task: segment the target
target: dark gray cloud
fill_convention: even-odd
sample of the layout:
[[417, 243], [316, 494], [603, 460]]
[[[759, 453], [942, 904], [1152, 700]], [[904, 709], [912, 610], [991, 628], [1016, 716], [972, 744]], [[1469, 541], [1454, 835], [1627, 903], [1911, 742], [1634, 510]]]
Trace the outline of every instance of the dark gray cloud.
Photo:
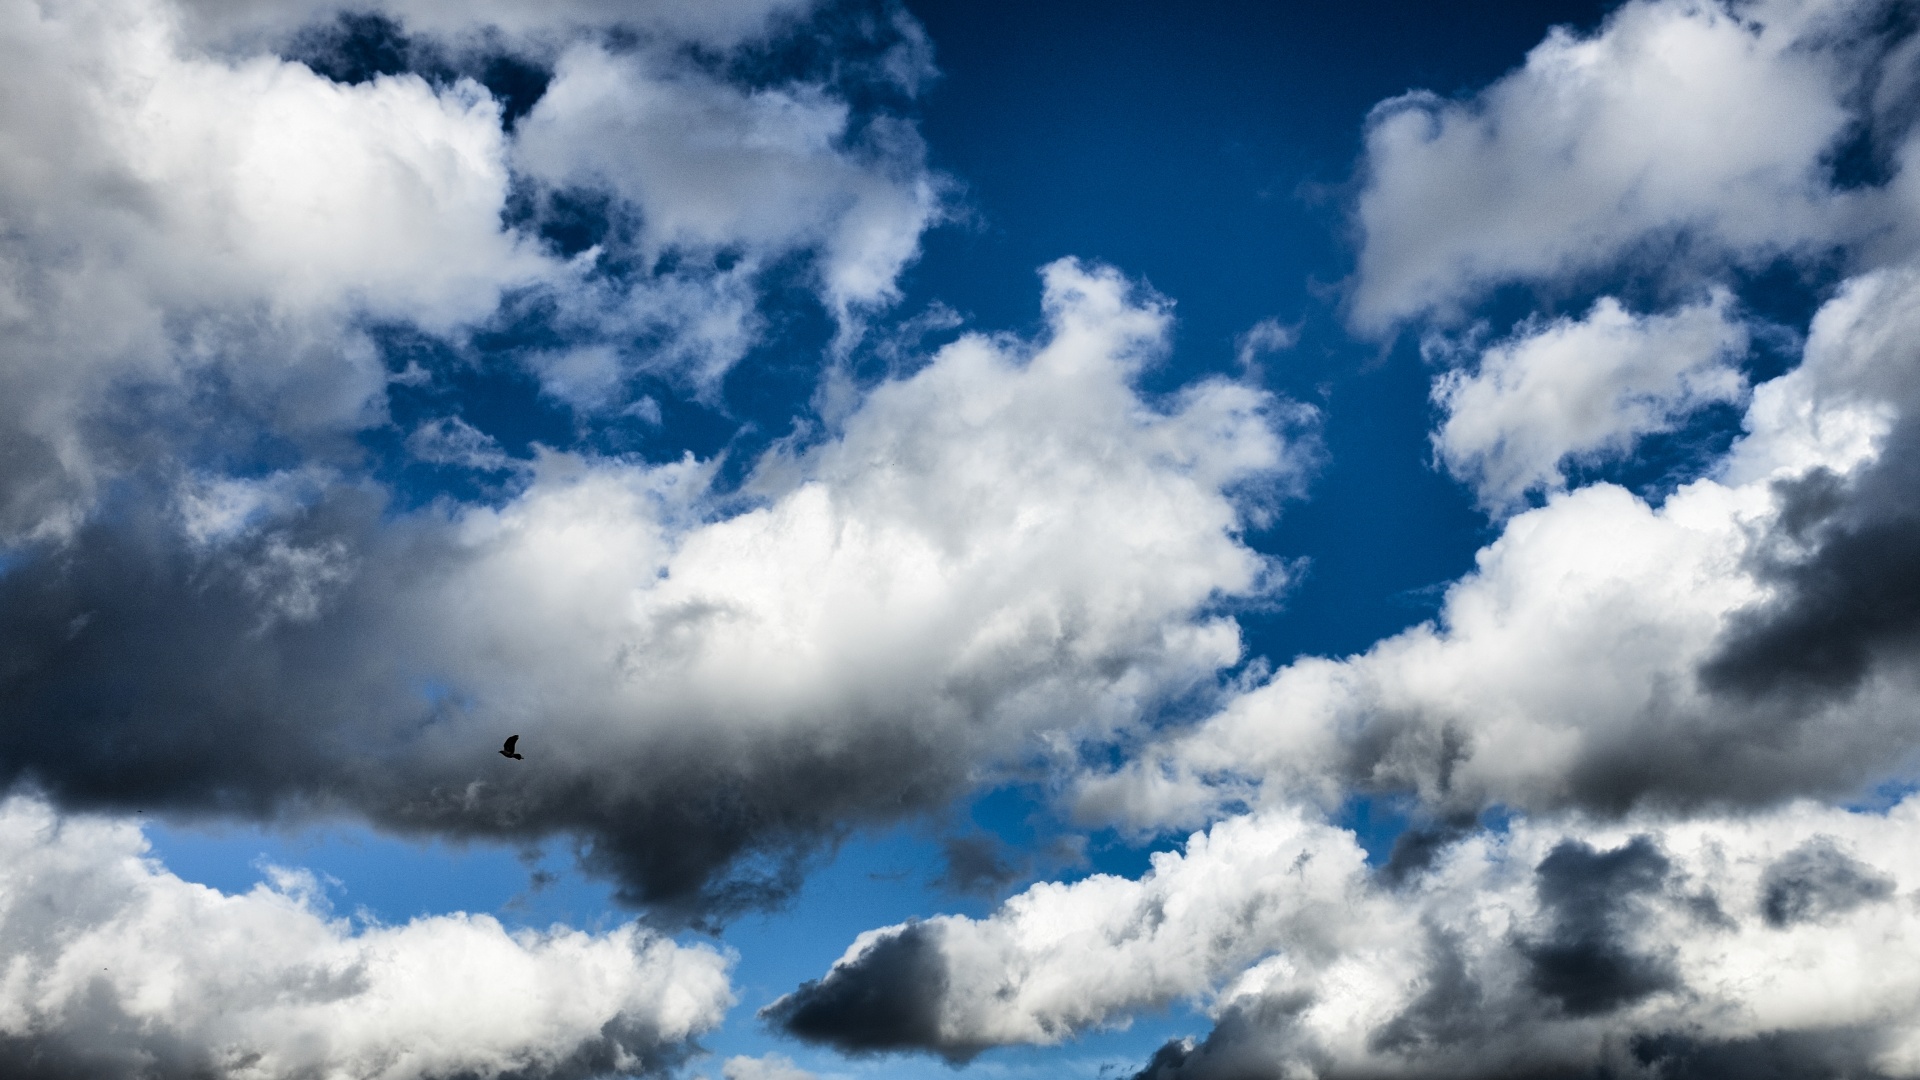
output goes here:
[[1536, 888], [1542, 906], [1550, 914], [1551, 928], [1544, 938], [1521, 941], [1519, 948], [1531, 963], [1530, 984], [1575, 1016], [1605, 1013], [1657, 992], [1677, 988], [1677, 976], [1668, 958], [1636, 951], [1627, 941], [1631, 920], [1642, 898], [1659, 890], [1669, 874], [1670, 864], [1650, 838], [1642, 836], [1615, 850], [1600, 853], [1582, 841], [1564, 840], [1536, 867]]
[[1792, 850], [1768, 866], [1761, 879], [1760, 911], [1768, 924], [1779, 929], [1803, 922], [1817, 922], [1893, 896], [1896, 881], [1847, 853], [1831, 837], [1815, 837]]
[[1701, 667], [1702, 684], [1715, 691], [1753, 700], [1781, 694], [1815, 699], [1847, 697], [1880, 663], [1911, 664], [1920, 645], [1920, 515], [1911, 511], [1920, 499], [1920, 425], [1909, 423], [1892, 435], [1881, 459], [1847, 482], [1822, 469], [1799, 479], [1774, 484], [1783, 511], [1773, 534], [1758, 547], [1757, 570], [1776, 591], [1775, 598], [1732, 619], [1717, 651]]
[[1880, 1080], [1887, 1076], [1873, 1061], [1887, 1040], [1873, 1029], [1844, 1027], [1824, 1030], [1770, 1032], [1744, 1039], [1714, 1040], [1672, 1033], [1638, 1035], [1631, 1040], [1632, 1056], [1654, 1080]]
[[[0, 729], [0, 786], [29, 785], [71, 808], [146, 812], [187, 818], [235, 815], [273, 822], [345, 813], [400, 832], [528, 842], [552, 835], [574, 836], [585, 867], [617, 880], [622, 899], [669, 921], [712, 919], [780, 901], [797, 885], [808, 857], [886, 804], [892, 814], [936, 807], [959, 790], [965, 779], [949, 755], [931, 754], [917, 735], [875, 730], [839, 749], [817, 746], [804, 732], [769, 736], [756, 765], [729, 733], [691, 724], [645, 747], [619, 750], [628, 767], [610, 775], [530, 714], [521, 750], [531, 757], [510, 773], [493, 754], [506, 718], [479, 730], [460, 699], [431, 694], [436, 627], [421, 625], [406, 608], [431, 603], [432, 578], [456, 572], [463, 558], [429, 522], [383, 527], [384, 502], [376, 490], [342, 489], [246, 543], [211, 556], [194, 551], [151, 498], [130, 498], [118, 520], [89, 526], [73, 541], [27, 560], [0, 578]], [[337, 582], [309, 618], [278, 610], [326, 583], [271, 580], [276, 573], [311, 576], [331, 552], [352, 560], [353, 580]]]
[[1430, 869], [1449, 846], [1473, 832], [1477, 824], [1472, 818], [1457, 818], [1434, 823], [1412, 825], [1395, 837], [1387, 859], [1377, 871], [1382, 881], [1390, 886], [1400, 886]]
[[1435, 1046], [1446, 1047], [1461, 1042], [1466, 1034], [1483, 1032], [1487, 1019], [1484, 990], [1471, 972], [1462, 951], [1460, 935], [1428, 922], [1426, 929], [1428, 938], [1427, 963], [1423, 976], [1426, 988], [1399, 1014], [1369, 1035], [1368, 1050], [1407, 1056]]
[[993, 895], [1026, 872], [1023, 867], [1008, 860], [1005, 844], [991, 834], [971, 833], [963, 835], [945, 837], [940, 841], [945, 868], [934, 884], [939, 887], [961, 894]]
[[764, 1009], [761, 1015], [784, 1032], [804, 1040], [853, 1054], [913, 1050], [938, 1052], [956, 1064], [968, 1060], [985, 1047], [947, 1044], [940, 1027], [941, 1004], [949, 986], [946, 961], [930, 924], [914, 923], [877, 939], [852, 962], [835, 968], [822, 979], [811, 981]]
[[[1219, 1016], [1206, 1038], [1197, 1042], [1176, 1039], [1162, 1045], [1131, 1080], [1265, 1080], [1276, 1075], [1277, 1068], [1269, 1047], [1283, 1037], [1293, 1017], [1314, 1003], [1310, 995], [1300, 994], [1266, 998], [1229, 1007]], [[1321, 1062], [1323, 1068], [1332, 1062]]]
[[[1677, 1033], [1635, 1033], [1621, 1040], [1630, 1049], [1623, 1059], [1583, 1064], [1533, 1060], [1517, 1064], [1496, 1050], [1477, 1062], [1425, 1059], [1424, 1070], [1411, 1075], [1459, 1080], [1716, 1080], [1884, 1080], [1891, 1075], [1874, 1064], [1887, 1039], [1871, 1029], [1839, 1028], [1823, 1030], [1770, 1032], [1749, 1038], [1714, 1040]], [[1267, 1030], [1245, 1022], [1241, 1011], [1234, 1010], [1203, 1041], [1169, 1040], [1129, 1080], [1271, 1080], [1282, 1073], [1274, 1061], [1257, 1050]], [[1371, 1080], [1382, 1074], [1366, 1068], [1355, 1069], [1331, 1063], [1315, 1074], [1326, 1080]]]
[[[21, 1036], [0, 1036], [0, 1074], [12, 1080], [216, 1080], [253, 1075], [261, 1055], [224, 1051], [154, 1029], [146, 1019], [128, 1014], [103, 987], [81, 1008], [67, 1015], [68, 1031]], [[573, 1049], [562, 1061], [534, 1066], [468, 1070], [436, 1075], [432, 1080], [585, 1080], [610, 1076], [665, 1076], [700, 1051], [691, 1043], [663, 1045], [654, 1031], [611, 1024], [599, 1037]]]

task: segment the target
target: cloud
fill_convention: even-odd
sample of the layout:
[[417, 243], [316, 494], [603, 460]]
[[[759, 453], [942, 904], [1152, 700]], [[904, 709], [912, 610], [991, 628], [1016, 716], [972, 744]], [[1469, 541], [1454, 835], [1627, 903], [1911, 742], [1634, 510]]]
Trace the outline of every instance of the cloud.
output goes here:
[[[1503, 81], [1459, 103], [1417, 94], [1380, 107], [1371, 121], [1357, 218], [1364, 241], [1349, 314], [1364, 333], [1424, 318], [1441, 333], [1506, 283], [1601, 299], [1581, 318], [1529, 321], [1436, 385], [1438, 457], [1500, 514], [1545, 491], [1544, 504], [1506, 517], [1436, 615], [1351, 657], [1298, 657], [1195, 724], [1163, 728], [1117, 765], [1091, 754], [1069, 797], [1086, 821], [1137, 830], [1200, 829], [1134, 881], [1106, 875], [1029, 887], [984, 918], [942, 916], [862, 934], [833, 967], [768, 1010], [793, 1035], [841, 1049], [923, 1051], [961, 1062], [993, 1046], [1058, 1043], [1185, 999], [1211, 1012], [1211, 1033], [1165, 1044], [1139, 1078], [1904, 1075], [1920, 1071], [1915, 982], [1885, 957], [1915, 948], [1912, 844], [1920, 803], [1910, 796], [1881, 815], [1832, 806], [1909, 788], [1920, 758], [1913, 725], [1920, 623], [1914, 548], [1920, 270], [1915, 270], [1909, 103], [1917, 44], [1877, 5], [1638, 3], [1624, 5], [1591, 38], [1557, 30]], [[1748, 390], [1740, 365], [1749, 340], [1731, 282], [1777, 257], [1827, 259], [1844, 275], [1813, 316], [1797, 366]], [[1569, 489], [1569, 466], [1598, 464], [1709, 405], [1744, 403], [1739, 436], [1697, 479], [1654, 501], [1603, 481]], [[1417, 823], [1378, 870], [1331, 817], [1356, 797], [1403, 800]], [[923, 973], [905, 1021], [890, 1013], [905, 956]], [[1646, 313], [1630, 313], [1617, 295], [1652, 297]]]
[[763, 39], [798, 21], [818, 6], [817, 0], [703, 0], [699, 4], [672, 0], [562, 0], [533, 7], [504, 0], [382, 0], [342, 3], [332, 0], [182, 0], [183, 23], [199, 38], [217, 44], [264, 41], [345, 14], [377, 14], [403, 24], [409, 29], [442, 36], [475, 35], [489, 30], [532, 42], [566, 37], [581, 31], [616, 27], [650, 36], [725, 50]]
[[1776, 927], [1843, 914], [1865, 904], [1888, 900], [1893, 895], [1895, 882], [1841, 850], [1829, 837], [1816, 837], [1771, 863], [1763, 876], [1762, 911], [1768, 924]]
[[[1226, 819], [1161, 855], [1138, 881], [1098, 875], [1070, 884], [1037, 884], [982, 920], [947, 916], [863, 934], [829, 972], [767, 1010], [793, 1034], [845, 1047], [898, 1007], [899, 956], [944, 977], [911, 981], [913, 1024], [887, 1026], [890, 1045], [963, 1058], [991, 1045], [1054, 1043], [1184, 998], [1204, 1005], [1216, 1019], [1211, 1035], [1165, 1046], [1139, 1075], [1158, 1079], [1258, 1075], [1478, 1077], [1583, 1075], [1704, 1076], [1737, 1061], [1795, 1066], [1824, 1062], [1849, 1075], [1905, 1075], [1920, 1063], [1920, 1029], [1911, 1020], [1920, 985], [1900, 957], [1920, 947], [1920, 922], [1910, 901], [1920, 803], [1910, 799], [1879, 815], [1799, 804], [1757, 815], [1645, 816], [1604, 826], [1571, 818], [1518, 818], [1504, 834], [1480, 829], [1449, 845], [1428, 869], [1392, 887], [1367, 866], [1352, 834], [1314, 821], [1313, 812], [1274, 810]], [[1825, 851], [1873, 851], [1826, 889], [1855, 899], [1783, 925], [1769, 913], [1781, 866], [1833, 865]], [[1793, 869], [1794, 880], [1837, 875]], [[1880, 882], [1862, 896], [1856, 881]]]
[[993, 1045], [1058, 1042], [1120, 1013], [1155, 1009], [1196, 994], [1253, 961], [1278, 938], [1293, 937], [1309, 949], [1329, 949], [1342, 935], [1360, 857], [1347, 835], [1296, 817], [1234, 819], [1190, 840], [1186, 853], [1155, 855], [1153, 870], [1139, 882], [1101, 874], [1072, 885], [1038, 884], [1008, 901], [988, 920], [943, 917], [862, 935], [827, 975], [769, 1006], [764, 1014], [792, 1035], [850, 1050], [930, 1049], [960, 1062]]
[[822, 85], [801, 84], [748, 91], [644, 53], [612, 54], [599, 45], [582, 44], [559, 57], [551, 87], [518, 129], [516, 165], [527, 175], [557, 187], [583, 185], [612, 190], [644, 211], [636, 241], [649, 262], [668, 249], [709, 253], [737, 247], [762, 263], [802, 249], [820, 252], [817, 271], [822, 296], [844, 319], [853, 308], [892, 300], [897, 276], [918, 251], [918, 237], [939, 215], [943, 183], [926, 170], [924, 146], [911, 126], [882, 116], [855, 131], [850, 106]]
[[769, 1054], [758, 1058], [737, 1056], [728, 1059], [723, 1066], [723, 1080], [816, 1080], [815, 1074], [796, 1067], [790, 1059], [778, 1054]]
[[[1310, 797], [1334, 806], [1348, 791], [1415, 794], [1435, 816], [1471, 816], [1494, 804], [1538, 810], [1571, 806], [1613, 814], [1635, 805], [1767, 804], [1787, 797], [1857, 797], [1878, 783], [1910, 776], [1917, 747], [1904, 720], [1914, 680], [1915, 591], [1901, 539], [1912, 530], [1913, 302], [1915, 271], [1900, 265], [1853, 278], [1815, 315], [1798, 368], [1754, 388], [1741, 436], [1705, 478], [1683, 486], [1656, 506], [1604, 482], [1549, 496], [1545, 505], [1510, 518], [1467, 575], [1449, 587], [1439, 615], [1345, 659], [1302, 657], [1204, 723], [1169, 735], [1117, 769], [1082, 781], [1078, 806], [1088, 817], [1150, 827], [1194, 824], [1238, 799]], [[1603, 355], [1631, 364], [1645, 342], [1635, 332], [1608, 340]], [[1715, 342], [1727, 325], [1709, 309], [1683, 309]], [[1519, 427], [1551, 410], [1517, 410]]]
[[1023, 868], [1009, 864], [1003, 857], [1004, 844], [991, 834], [982, 833], [947, 837], [941, 841], [942, 853], [946, 868], [935, 882], [938, 886], [957, 893], [993, 894], [1023, 874]]
[[[1246, 515], [1290, 488], [1310, 461], [1312, 413], [1237, 382], [1206, 380], [1149, 404], [1132, 384], [1166, 350], [1167, 312], [1112, 272], [1061, 261], [1044, 271], [1049, 331], [1041, 341], [964, 336], [907, 376], [875, 385], [826, 439], [770, 451], [743, 492], [713, 490], [714, 462], [642, 463], [548, 452], [534, 459], [522, 490], [496, 507], [440, 505], [398, 514], [377, 485], [347, 478], [303, 492], [292, 480], [260, 481], [261, 496], [197, 531], [182, 525], [204, 481], [173, 497], [164, 471], [114, 520], [86, 524], [70, 542], [37, 549], [0, 579], [0, 691], [8, 783], [31, 779], [65, 805], [167, 807], [241, 815], [350, 814], [399, 831], [521, 839], [562, 834], [579, 838], [586, 860], [664, 917], [704, 918], [777, 899], [795, 886], [807, 855], [851, 828], [936, 809], [993, 769], [1060, 757], [1139, 725], [1159, 701], [1206, 689], [1241, 654], [1238, 627], [1218, 605], [1278, 589], [1285, 578], [1240, 538]], [[516, 731], [525, 763], [503, 763], [491, 751]]]
[[1887, 188], [1834, 186], [1834, 160], [1852, 135], [1869, 155], [1906, 161], [1902, 102], [1912, 77], [1912, 51], [1875, 19], [1882, 5], [1862, 2], [1817, 5], [1788, 0], [1738, 5], [1682, 0], [1638, 0], [1620, 6], [1591, 37], [1558, 28], [1528, 54], [1525, 65], [1464, 101], [1417, 92], [1383, 102], [1369, 118], [1356, 219], [1363, 238], [1349, 312], [1356, 326], [1373, 333], [1428, 312], [1450, 317], [1489, 287], [1510, 281], [1558, 282], [1645, 255], [1650, 275], [1716, 265], [1722, 257], [1758, 264], [1780, 255], [1816, 255], [1897, 227], [1909, 204], [1906, 178]]
[[[588, 424], [619, 415], [639, 397], [631, 381], [645, 371], [705, 394], [761, 338], [763, 300], [783, 259], [813, 264], [821, 301], [849, 326], [888, 301], [943, 198], [910, 119], [848, 105], [850, 75], [746, 88], [686, 59], [696, 45], [723, 50], [797, 31], [808, 5], [778, 2], [547, 6], [522, 21], [530, 37], [497, 34], [471, 5], [412, 4], [343, 16], [331, 5], [108, 0], [0, 15], [0, 145], [0, 212], [11, 224], [0, 244], [0, 447], [0, 545], [69, 536], [131, 472], [165, 457], [245, 478], [297, 457], [351, 471], [366, 467], [357, 435], [387, 423], [389, 378], [380, 343], [395, 333], [426, 336], [468, 369], [523, 365]], [[580, 42], [625, 26], [626, 52]], [[919, 30], [903, 16], [885, 24], [904, 48]], [[417, 388], [449, 373], [422, 367], [406, 381]]]
[[1283, 351], [1291, 348], [1298, 342], [1300, 326], [1283, 324], [1276, 318], [1267, 318], [1257, 323], [1236, 338], [1236, 357], [1242, 368], [1249, 368], [1264, 354]]
[[693, 1038], [717, 1026], [732, 1002], [726, 957], [706, 946], [682, 946], [632, 925], [595, 935], [560, 927], [510, 933], [488, 915], [422, 916], [403, 925], [358, 925], [330, 916], [310, 875], [278, 870], [274, 882], [234, 896], [181, 880], [156, 864], [136, 826], [88, 817], [60, 817], [38, 800], [16, 796], [0, 804], [0, 949], [7, 975], [0, 983], [0, 1069], [16, 1077], [257, 1077], [343, 1075], [394, 1080], [448, 1076], [562, 1078], [660, 1070], [686, 1057]]
[[764, 1009], [761, 1016], [800, 1039], [830, 1044], [850, 1054], [917, 1049], [940, 1049], [958, 1064], [979, 1047], [967, 1043], [954, 1048], [942, 1029], [940, 1011], [949, 988], [948, 964], [930, 930], [925, 924], [909, 924], [890, 933], [874, 935], [855, 945], [860, 950], [836, 965], [822, 980], [808, 983]]
[[451, 465], [482, 471], [501, 471], [511, 468], [512, 464], [495, 439], [456, 416], [448, 416], [421, 424], [407, 439], [407, 449], [416, 459], [435, 464]]
[[1582, 841], [1568, 840], [1556, 846], [1536, 868], [1536, 890], [1543, 908], [1550, 914], [1549, 931], [1539, 940], [1523, 939], [1518, 948], [1529, 963], [1528, 983], [1574, 1016], [1608, 1013], [1658, 992], [1676, 989], [1676, 977], [1666, 957], [1636, 953], [1622, 943], [1630, 921], [1642, 915], [1640, 898], [1664, 885], [1671, 864], [1643, 835], [1612, 851], [1601, 854]]
[[510, 179], [497, 108], [471, 81], [437, 88], [411, 76], [343, 87], [267, 55], [225, 60], [183, 49], [163, 4], [118, 0], [49, 10], [14, 8], [0, 18], [0, 97], [25, 105], [1, 112], [0, 211], [12, 224], [0, 246], [0, 327], [7, 361], [0, 377], [0, 441], [10, 448], [0, 478], [0, 543], [60, 535], [85, 518], [103, 486], [136, 461], [181, 452], [184, 434], [219, 455], [264, 433], [301, 443], [378, 422], [384, 413], [382, 362], [355, 319], [403, 319], [440, 333], [490, 314], [503, 290], [544, 274], [544, 261], [499, 225]]
[[1565, 488], [1563, 465], [1569, 460], [1590, 461], [1627, 452], [1640, 436], [1673, 429], [1685, 416], [1711, 404], [1739, 401], [1746, 387], [1738, 364], [1747, 350], [1748, 330], [1730, 314], [1731, 295], [1722, 290], [1710, 301], [1658, 315], [1634, 316], [1612, 298], [1602, 298], [1584, 318], [1525, 326], [1509, 340], [1486, 348], [1473, 370], [1455, 369], [1435, 380], [1432, 396], [1447, 416], [1433, 438], [1436, 450], [1454, 476], [1472, 484], [1482, 505], [1497, 512], [1519, 507], [1529, 491]]

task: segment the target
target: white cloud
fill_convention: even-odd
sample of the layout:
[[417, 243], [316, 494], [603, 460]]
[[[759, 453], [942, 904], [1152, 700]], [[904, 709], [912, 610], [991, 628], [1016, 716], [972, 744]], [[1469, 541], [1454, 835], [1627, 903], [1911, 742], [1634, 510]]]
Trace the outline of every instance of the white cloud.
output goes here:
[[1236, 357], [1243, 369], [1251, 369], [1261, 355], [1290, 349], [1298, 342], [1300, 326], [1282, 324], [1277, 318], [1268, 318], [1260, 321], [1236, 338]]
[[[759, 338], [764, 268], [796, 253], [813, 256], [820, 298], [852, 333], [862, 312], [893, 299], [896, 278], [939, 213], [940, 188], [910, 122], [881, 116], [856, 131], [837, 89], [808, 83], [749, 92], [671, 56], [690, 40], [725, 49], [805, 13], [805, 3], [574, 5], [523, 19], [530, 55], [558, 59], [551, 91], [513, 137], [503, 129], [499, 103], [470, 79], [436, 86], [411, 73], [343, 86], [266, 52], [299, 26], [335, 18], [330, 5], [103, 0], [0, 12], [0, 213], [11, 225], [0, 243], [0, 420], [0, 537], [7, 543], [72, 536], [103, 486], [195, 439], [241, 444], [278, 437], [347, 459], [337, 436], [384, 422], [389, 379], [367, 323], [408, 326], [460, 347], [476, 325], [544, 317], [565, 342], [523, 356], [551, 395], [593, 418], [630, 406], [637, 371], [675, 376], [706, 395]], [[561, 261], [527, 230], [505, 226], [511, 189], [544, 206], [544, 181], [604, 188], [615, 196], [611, 217], [642, 223], [639, 252], [598, 248]], [[428, 1], [391, 10], [450, 50], [478, 47], [487, 13]], [[592, 23], [646, 31], [631, 54], [572, 44]]]
[[787, 1057], [777, 1054], [769, 1054], [758, 1058], [742, 1056], [731, 1057], [723, 1064], [723, 1080], [817, 1080], [815, 1074], [799, 1068]]
[[[1361, 855], [1347, 835], [1292, 814], [1232, 820], [1191, 838], [1185, 853], [1158, 853], [1149, 872], [1138, 881], [1101, 874], [1069, 885], [1047, 883], [1033, 886], [983, 921], [946, 915], [914, 925], [945, 979], [901, 987], [900, 1011], [930, 1010], [927, 1048], [959, 1056], [995, 1045], [1059, 1042], [1101, 1024], [1205, 994], [1211, 987], [1284, 944], [1314, 955], [1340, 951], [1343, 943], [1377, 931], [1353, 916], [1356, 903], [1365, 903]], [[842, 979], [858, 980], [872, 946], [908, 928], [892, 927], [863, 933], [834, 966]], [[776, 1017], [808, 991], [769, 1009]]]
[[718, 1025], [731, 1003], [727, 958], [708, 946], [682, 946], [632, 925], [595, 935], [563, 928], [510, 933], [488, 915], [425, 916], [399, 926], [356, 926], [327, 914], [309, 876], [278, 871], [279, 883], [234, 896], [181, 880], [148, 858], [145, 840], [133, 825], [88, 817], [60, 817], [33, 799], [14, 797], [0, 809], [0, 1064], [59, 1075], [258, 1078], [318, 1076], [397, 1080], [451, 1075], [573, 1077], [646, 1068], [674, 1058], [696, 1036]]
[[1170, 1076], [1277, 1075], [1463, 1077], [1610, 1068], [1623, 1075], [1656, 1075], [1665, 1058], [1785, 1033], [1814, 1040], [1835, 1032], [1842, 1062], [1905, 1076], [1920, 1068], [1920, 984], [1911, 961], [1920, 956], [1920, 929], [1912, 889], [1919, 876], [1920, 801], [1910, 799], [1880, 816], [1799, 803], [1758, 817], [1635, 818], [1601, 826], [1575, 819], [1517, 819], [1506, 833], [1477, 831], [1439, 852], [1431, 866], [1392, 887], [1367, 869], [1352, 835], [1285, 808], [1227, 819], [1161, 855], [1138, 881], [1099, 875], [1071, 884], [1038, 884], [981, 920], [952, 916], [862, 934], [822, 982], [770, 1010], [789, 1018], [796, 999], [855, 1001], [878, 988], [885, 943], [912, 934], [934, 979], [919, 999], [889, 999], [885, 1010], [845, 1013], [850, 1028], [924, 1010], [918, 1048], [965, 1054], [991, 1045], [1055, 1043], [1185, 998], [1205, 1005], [1221, 1024]]
[[924, 148], [912, 126], [881, 117], [854, 141], [849, 105], [823, 87], [805, 84], [747, 91], [643, 53], [614, 54], [596, 45], [579, 45], [560, 57], [551, 88], [518, 129], [516, 162], [525, 173], [556, 185], [581, 184], [612, 189], [642, 209], [642, 249], [650, 260], [667, 248], [716, 251], [738, 246], [761, 261], [799, 250], [816, 250], [822, 296], [844, 319], [854, 308], [892, 300], [899, 271], [917, 254], [919, 236], [939, 215], [941, 183], [924, 169]]
[[1716, 0], [1636, 0], [1621, 6], [1591, 38], [1556, 29], [1529, 53], [1525, 65], [1465, 102], [1418, 92], [1382, 103], [1369, 120], [1358, 221], [1364, 236], [1350, 312], [1357, 326], [1375, 333], [1426, 311], [1447, 315], [1489, 286], [1512, 280], [1553, 279], [1610, 266], [1644, 244], [1666, 245], [1684, 233], [1704, 254], [1761, 260], [1860, 239], [1888, 221], [1879, 194], [1832, 189], [1826, 159], [1855, 118], [1841, 98], [1873, 66], [1861, 60], [1873, 40], [1850, 24], [1872, 18], [1873, 5], [1776, 0], [1728, 9]]
[[1447, 416], [1434, 438], [1436, 451], [1454, 475], [1473, 484], [1482, 505], [1497, 512], [1517, 508], [1531, 491], [1563, 489], [1566, 461], [1588, 461], [1629, 451], [1640, 436], [1674, 429], [1684, 417], [1708, 405], [1738, 401], [1746, 387], [1739, 365], [1749, 339], [1745, 327], [1731, 316], [1732, 297], [1723, 290], [1710, 301], [1658, 315], [1634, 316], [1612, 298], [1602, 298], [1584, 318], [1523, 327], [1513, 338], [1485, 349], [1473, 370], [1456, 369], [1436, 379], [1432, 394]]
[[[250, 426], [297, 438], [379, 420], [386, 379], [378, 354], [352, 327], [359, 316], [404, 319], [439, 332], [492, 312], [501, 287], [537, 278], [545, 265], [499, 224], [508, 183], [505, 142], [494, 103], [470, 82], [440, 92], [409, 76], [343, 88], [276, 58], [216, 59], [182, 49], [169, 7], [143, 0], [113, 0], [99, 4], [9, 8], [0, 18], [0, 99], [22, 105], [0, 110], [0, 210], [11, 224], [0, 246], [0, 439], [12, 448], [0, 484], [0, 536], [59, 535], [77, 526], [98, 483], [137, 462], [178, 427]], [[191, 403], [213, 383], [227, 398], [211, 420]], [[138, 393], [139, 432], [108, 421]]]
[[507, 457], [497, 440], [456, 416], [448, 416], [421, 424], [407, 439], [408, 453], [422, 461], [490, 472], [503, 471], [513, 467], [513, 462]]

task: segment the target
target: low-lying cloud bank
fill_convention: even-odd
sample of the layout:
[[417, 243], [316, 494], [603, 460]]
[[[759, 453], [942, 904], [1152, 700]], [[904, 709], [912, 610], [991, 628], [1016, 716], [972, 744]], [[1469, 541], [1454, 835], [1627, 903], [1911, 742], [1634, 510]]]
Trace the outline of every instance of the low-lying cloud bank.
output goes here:
[[1602, 824], [1577, 818], [1517, 819], [1508, 831], [1465, 830], [1393, 875], [1370, 870], [1352, 835], [1298, 810], [1278, 809], [1225, 820], [1156, 859], [1141, 880], [1104, 876], [1032, 887], [983, 920], [948, 916], [864, 934], [824, 977], [771, 1005], [765, 1014], [791, 1034], [851, 1052], [920, 1049], [963, 1061], [993, 1045], [1054, 1043], [1187, 998], [1207, 1001], [1218, 1026], [1205, 1040], [1170, 1043], [1140, 1075], [1155, 1080], [1263, 1075], [1452, 1077], [1613, 1075], [1699, 1077], [1744, 1060], [1766, 1075], [1912, 1075], [1920, 1066], [1920, 976], [1920, 800], [1907, 799], [1881, 815], [1799, 803], [1757, 815], [1637, 816]]
[[510, 933], [491, 917], [461, 914], [424, 917], [399, 926], [357, 925], [330, 915], [312, 877], [286, 870], [244, 895], [227, 895], [170, 875], [150, 857], [138, 827], [105, 819], [57, 815], [43, 802], [16, 795], [0, 805], [0, 1069], [22, 1080], [87, 1076], [233, 1080], [301, 1076], [412, 1080], [451, 1076], [550, 1080], [658, 1072], [686, 1058], [698, 1036], [718, 1026], [732, 1002], [727, 957], [705, 945], [683, 946], [632, 924], [599, 935], [561, 928]]

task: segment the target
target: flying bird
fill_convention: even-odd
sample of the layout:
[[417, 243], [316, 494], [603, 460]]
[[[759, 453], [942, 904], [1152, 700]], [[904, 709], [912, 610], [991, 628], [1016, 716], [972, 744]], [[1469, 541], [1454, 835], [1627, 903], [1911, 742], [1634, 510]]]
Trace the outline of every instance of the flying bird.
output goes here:
[[498, 752], [501, 756], [517, 760], [522, 760], [523, 756], [514, 751], [519, 735], [514, 735], [508, 737], [505, 741], [502, 749]]

